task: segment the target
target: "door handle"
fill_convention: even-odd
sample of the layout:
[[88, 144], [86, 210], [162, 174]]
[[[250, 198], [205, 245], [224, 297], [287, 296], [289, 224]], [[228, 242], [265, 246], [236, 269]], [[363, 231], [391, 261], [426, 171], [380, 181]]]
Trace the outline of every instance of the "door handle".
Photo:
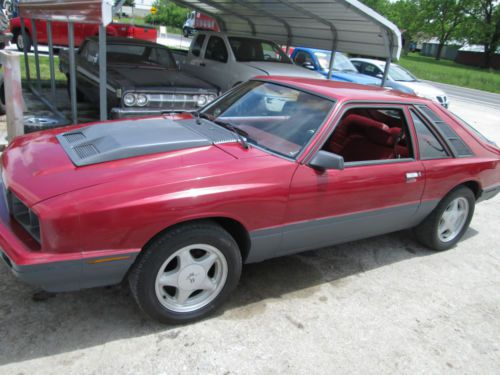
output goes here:
[[418, 178], [422, 175], [421, 172], [407, 172], [406, 175], [406, 180], [414, 180]]

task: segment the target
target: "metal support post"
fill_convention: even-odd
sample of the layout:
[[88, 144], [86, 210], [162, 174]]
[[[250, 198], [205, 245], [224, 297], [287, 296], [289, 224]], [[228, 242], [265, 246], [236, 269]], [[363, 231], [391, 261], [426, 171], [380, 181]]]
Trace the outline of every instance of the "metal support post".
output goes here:
[[31, 19], [32, 29], [32, 40], [34, 51], [35, 64], [36, 76], [36, 85], [38, 90], [41, 91], [41, 78], [40, 69], [39, 54], [38, 47], [37, 32], [36, 21], [35, 19]]
[[27, 81], [30, 82], [31, 78], [30, 74], [30, 70], [28, 56], [27, 43], [28, 45], [28, 37], [26, 32], [24, 18], [21, 17], [20, 20], [21, 27], [21, 31], [23, 43], [23, 49], [25, 66], [26, 76]]
[[47, 34], [48, 40], [49, 56], [50, 76], [51, 94], [54, 100], [56, 96], [55, 77], [54, 55], [53, 46], [52, 27], [52, 23], [51, 21], [47, 21]]
[[72, 121], [74, 125], [78, 123], [77, 111], [76, 76], [75, 60], [75, 56], [74, 31], [74, 26], [73, 22], [68, 22], [68, 30], [69, 52], [68, 50], [69, 58], [69, 67], [70, 89], [71, 110], [72, 116]]
[[99, 82], [100, 104], [100, 120], [103, 121], [107, 120], [107, 55], [106, 36], [106, 32], [105, 27], [101, 24], [99, 27]]
[[24, 104], [23, 102], [21, 81], [20, 60], [19, 55], [10, 51], [0, 51], [0, 61], [3, 65], [4, 73], [4, 90], [10, 95], [5, 99], [7, 123], [7, 136], [9, 142], [15, 137], [24, 134], [23, 111]]

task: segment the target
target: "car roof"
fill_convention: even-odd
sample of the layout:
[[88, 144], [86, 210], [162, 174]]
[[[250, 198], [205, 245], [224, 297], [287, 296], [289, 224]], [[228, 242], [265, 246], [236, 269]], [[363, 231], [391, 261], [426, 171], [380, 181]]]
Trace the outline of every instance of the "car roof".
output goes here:
[[[106, 40], [106, 44], [113, 44], [132, 45], [136, 45], [156, 47], [160, 47], [169, 48], [165, 46], [160, 44], [145, 40], [123, 37], [113, 37], [107, 36]], [[98, 42], [98, 36], [93, 36], [86, 39], [91, 40], [95, 42]]]
[[[330, 50], [318, 49], [303, 47], [296, 47], [295, 46], [294, 51], [304, 51], [312, 53], [318, 52], [325, 53], [331, 53], [331, 51]], [[339, 51], [335, 51], [336, 54], [340, 54], [345, 55], [344, 53]]]
[[429, 100], [421, 98], [398, 91], [376, 86], [356, 84], [329, 80], [282, 76], [260, 76], [255, 78], [256, 80], [267, 81], [292, 87], [326, 97], [333, 100], [342, 101], [350, 101], [348, 100], [363, 101], [395, 102], [406, 103], [429, 103]]
[[[386, 63], [385, 61], [375, 59], [361, 58], [351, 58], [350, 60], [358, 61], [363, 62], [370, 63], [376, 65], [380, 67], [384, 67]], [[391, 62], [391, 65], [396, 65], [396, 66], [398, 65]]]

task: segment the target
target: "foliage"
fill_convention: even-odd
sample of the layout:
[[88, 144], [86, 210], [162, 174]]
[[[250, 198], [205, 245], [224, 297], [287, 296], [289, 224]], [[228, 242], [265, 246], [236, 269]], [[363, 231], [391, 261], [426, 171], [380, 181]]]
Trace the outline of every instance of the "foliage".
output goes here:
[[172, 27], [181, 28], [186, 20], [188, 15], [190, 11], [188, 8], [181, 7], [169, 1], [164, 0], [162, 1], [160, 0], [155, 2], [154, 6], [159, 10], [155, 15], [151, 15], [146, 16], [145, 20], [147, 23], [164, 25]]
[[[124, 6], [135, 7], [135, 1], [133, 0], [125, 0], [123, 4], [121, 5]], [[121, 1], [119, 0], [115, 0], [114, 6], [115, 4], [115, 6]]]
[[489, 67], [491, 56], [500, 45], [500, 3], [496, 0], [476, 0], [475, 5], [471, 10], [467, 25], [468, 33], [468, 39], [470, 43], [479, 44], [484, 45], [485, 54], [484, 67]]

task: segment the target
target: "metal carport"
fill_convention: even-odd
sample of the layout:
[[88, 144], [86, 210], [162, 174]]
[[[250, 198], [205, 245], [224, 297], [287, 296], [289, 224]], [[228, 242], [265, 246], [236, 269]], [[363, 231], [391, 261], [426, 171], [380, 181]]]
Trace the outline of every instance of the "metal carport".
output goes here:
[[[272, 40], [283, 45], [292, 46], [299, 46], [337, 51], [353, 54], [385, 58], [389, 62], [393, 59], [399, 59], [401, 51], [401, 35], [398, 27], [370, 8], [356, 0], [216, 0], [171, 0], [176, 3], [210, 15], [217, 20], [222, 31], [232, 34], [244, 34]], [[389, 64], [386, 64], [385, 80]]]

